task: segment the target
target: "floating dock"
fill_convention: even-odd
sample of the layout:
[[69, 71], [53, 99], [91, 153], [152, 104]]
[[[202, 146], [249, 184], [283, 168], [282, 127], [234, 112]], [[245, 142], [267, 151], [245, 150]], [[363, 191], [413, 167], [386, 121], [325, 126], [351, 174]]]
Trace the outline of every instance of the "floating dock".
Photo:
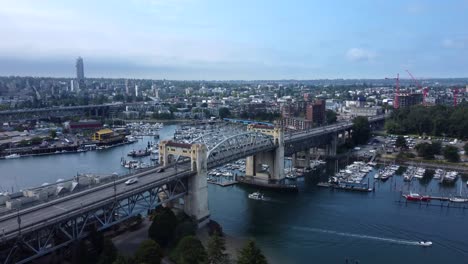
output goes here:
[[211, 184], [213, 184], [224, 187], [230, 186], [234, 185], [238, 183], [237, 181], [231, 181], [221, 182], [210, 180], [206, 181]]
[[252, 179], [252, 177], [248, 177], [238, 176], [237, 179], [238, 183], [256, 187], [258, 188], [265, 189], [280, 191], [291, 192], [298, 192], [299, 190], [296, 184], [290, 184], [274, 183], [262, 180], [260, 180]]
[[317, 186], [322, 187], [335, 189], [351, 191], [366, 192], [372, 192], [374, 188], [370, 188], [364, 185], [364, 186], [349, 185], [343, 184], [338, 185], [325, 182], [321, 182], [317, 184]]

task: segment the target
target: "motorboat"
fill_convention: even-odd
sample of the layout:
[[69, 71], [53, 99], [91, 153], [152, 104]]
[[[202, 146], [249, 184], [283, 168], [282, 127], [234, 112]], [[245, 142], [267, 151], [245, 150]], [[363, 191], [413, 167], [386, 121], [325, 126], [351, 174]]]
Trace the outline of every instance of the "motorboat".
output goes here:
[[249, 200], [250, 199], [257, 200], [265, 200], [265, 198], [263, 194], [259, 192], [255, 192], [248, 195]]
[[430, 201], [430, 196], [425, 196], [415, 193], [411, 193], [411, 192], [408, 194], [406, 194], [402, 196], [406, 198], [406, 200], [411, 201]]
[[449, 199], [450, 202], [461, 203], [463, 203], [468, 202], [468, 199], [463, 198], [459, 197], [453, 197]]
[[433, 243], [430, 241], [420, 241], [419, 244], [420, 245], [424, 247], [427, 247], [432, 246]]
[[291, 172], [291, 173], [286, 174], [285, 178], [286, 177], [288, 179], [294, 180], [298, 178], [297, 177], [295, 174]]
[[21, 156], [19, 154], [15, 153], [13, 154], [12, 154], [5, 156], [5, 159], [9, 159], [20, 158]]

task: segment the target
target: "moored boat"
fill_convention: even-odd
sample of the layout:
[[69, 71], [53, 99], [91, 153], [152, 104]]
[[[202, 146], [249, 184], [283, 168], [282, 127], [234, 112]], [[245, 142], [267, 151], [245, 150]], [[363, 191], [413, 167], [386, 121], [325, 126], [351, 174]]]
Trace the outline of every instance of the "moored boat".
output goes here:
[[415, 193], [410, 192], [409, 194], [406, 194], [402, 196], [406, 198], [406, 200], [411, 201], [430, 201], [431, 197], [430, 196], [426, 196]]
[[5, 156], [5, 159], [9, 159], [20, 158], [21, 156], [19, 154], [15, 153], [13, 154], [12, 154]]

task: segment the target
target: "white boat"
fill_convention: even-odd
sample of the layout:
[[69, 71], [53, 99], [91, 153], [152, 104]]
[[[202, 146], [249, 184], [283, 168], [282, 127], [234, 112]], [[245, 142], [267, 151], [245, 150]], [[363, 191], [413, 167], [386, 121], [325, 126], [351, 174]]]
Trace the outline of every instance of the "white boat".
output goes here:
[[451, 203], [452, 202], [459, 203], [463, 203], [468, 202], [468, 199], [457, 197], [453, 197], [449, 199]]
[[419, 244], [420, 245], [424, 247], [427, 247], [432, 246], [432, 242], [430, 241], [420, 241]]
[[379, 179], [380, 177], [380, 172], [376, 172], [378, 173], [375, 173], [374, 178], [375, 179]]
[[284, 176], [288, 179], [294, 180], [298, 177], [293, 173], [289, 173]]
[[15, 153], [16, 154], [12, 154], [5, 156], [5, 159], [9, 159], [20, 158], [21, 156], [20, 155]]
[[468, 199], [464, 198], [462, 198], [462, 184], [463, 186], [462, 182], [460, 182], [460, 186], [459, 195], [457, 196], [452, 197], [448, 200], [451, 202], [459, 203], [463, 203], [468, 202]]
[[255, 192], [248, 195], [249, 200], [250, 199], [259, 200], [265, 200], [265, 198], [263, 194], [259, 192]]

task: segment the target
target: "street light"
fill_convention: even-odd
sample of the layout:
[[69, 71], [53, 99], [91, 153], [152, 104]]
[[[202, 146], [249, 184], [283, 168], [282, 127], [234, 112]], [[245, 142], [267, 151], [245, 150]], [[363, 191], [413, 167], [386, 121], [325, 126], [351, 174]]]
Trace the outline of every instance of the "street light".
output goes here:
[[[18, 207], [17, 212], [17, 216], [18, 230], [20, 236], [21, 234], [21, 221], [20, 212], [19, 214], [20, 210]], [[4, 230], [3, 231], [4, 233]]]

